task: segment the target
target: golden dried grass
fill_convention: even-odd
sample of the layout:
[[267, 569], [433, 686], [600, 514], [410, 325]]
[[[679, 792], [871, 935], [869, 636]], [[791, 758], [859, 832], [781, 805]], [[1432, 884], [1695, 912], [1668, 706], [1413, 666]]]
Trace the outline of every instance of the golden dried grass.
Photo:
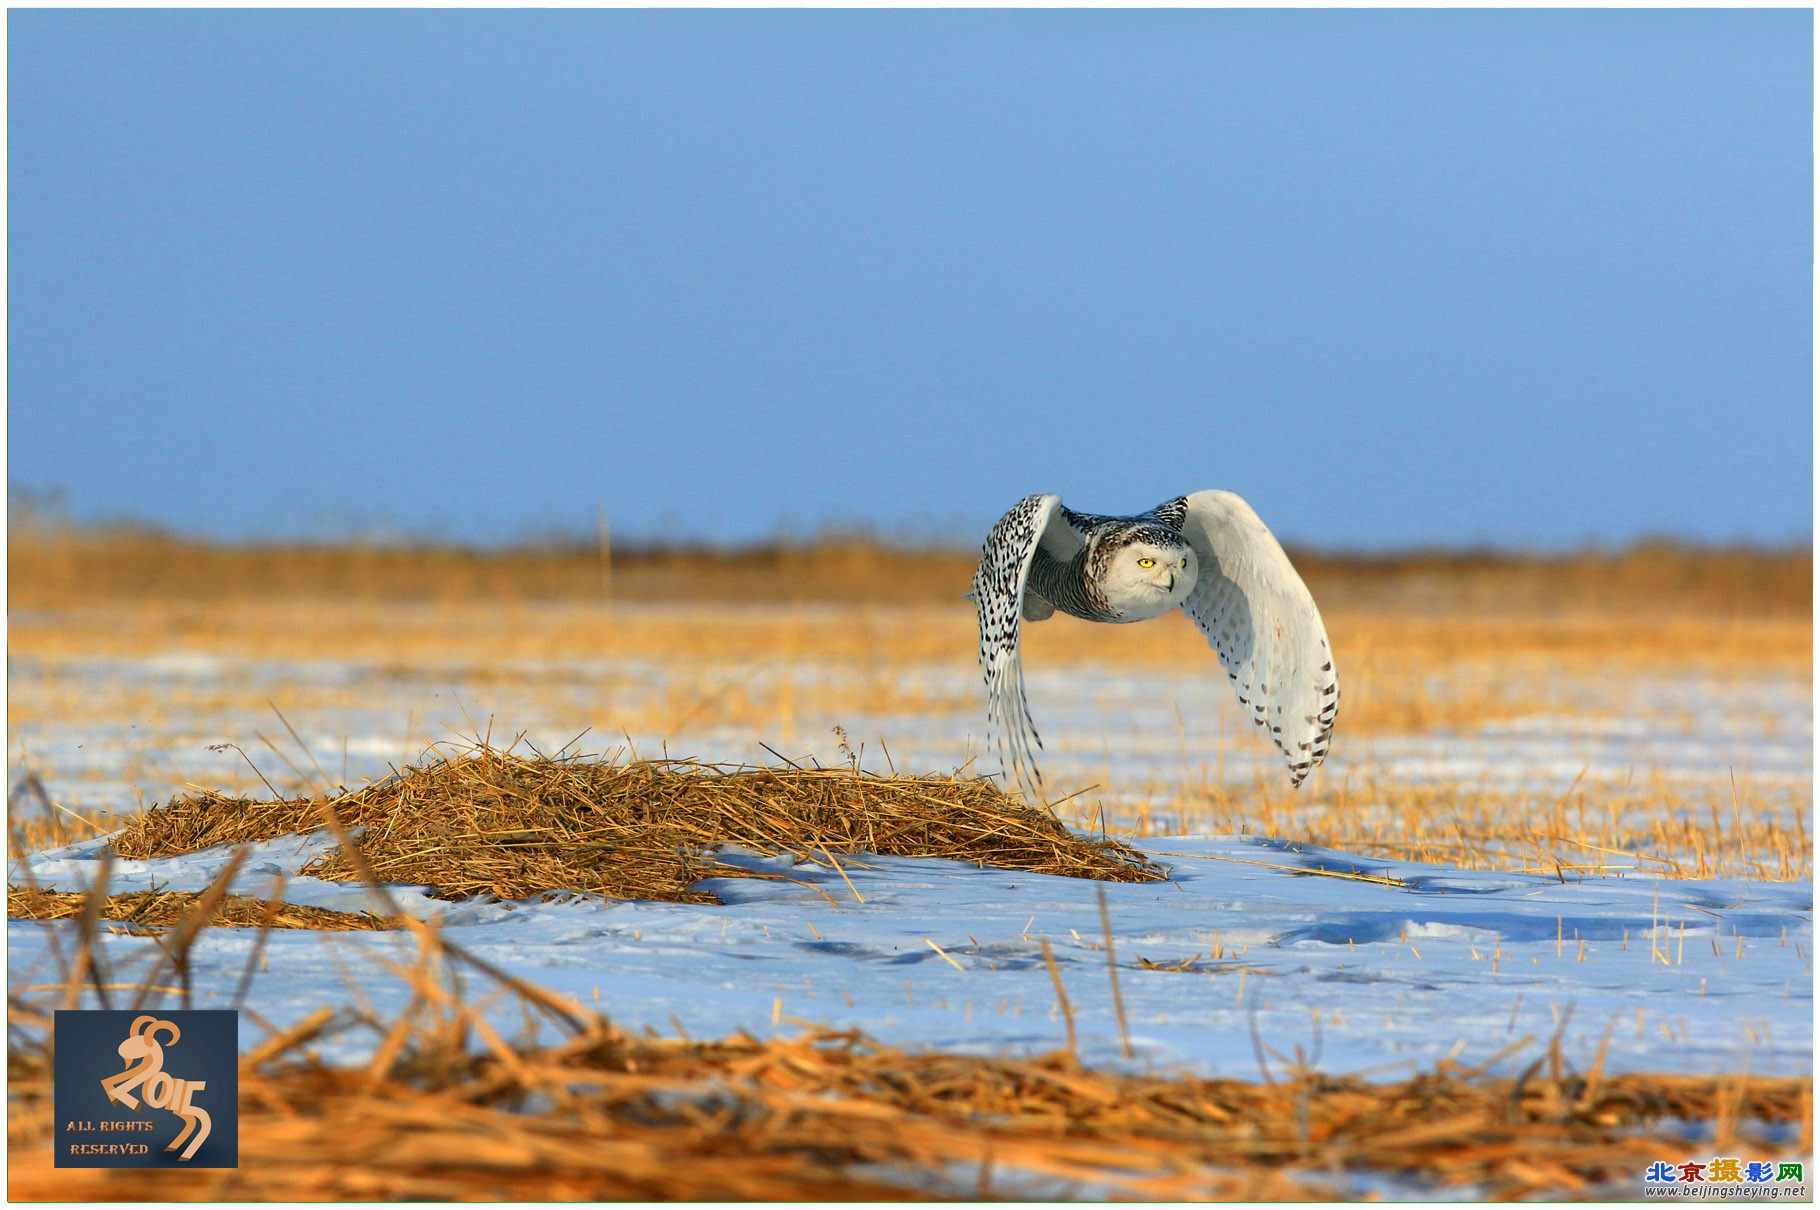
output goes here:
[[[854, 544], [723, 557], [700, 552], [649, 553], [665, 577], [638, 589], [640, 556], [618, 562], [612, 601], [602, 598], [590, 552], [365, 551], [358, 566], [349, 550], [235, 550], [103, 534], [15, 544], [15, 599], [36, 600], [40, 580], [57, 607], [11, 619], [11, 653], [43, 661], [15, 677], [9, 706], [16, 726], [69, 729], [95, 718], [159, 719], [179, 710], [221, 719], [265, 713], [270, 685], [240, 676], [105, 690], [65, 661], [184, 651], [241, 659], [335, 659], [367, 664], [383, 676], [458, 678], [518, 726], [581, 725], [668, 736], [728, 727], [752, 735], [802, 735], [863, 714], [948, 714], [957, 733], [980, 734], [982, 698], [917, 670], [970, 668], [975, 641], [971, 608], [956, 595], [969, 559], [878, 550], [872, 565]], [[1341, 671], [1340, 743], [1473, 727], [1542, 712], [1602, 718], [1627, 708], [1618, 688], [1640, 677], [1696, 675], [1726, 681], [1812, 677], [1811, 555], [1641, 546], [1619, 554], [1536, 560], [1444, 555], [1308, 562], [1304, 569], [1324, 608]], [[1408, 858], [1507, 868], [1618, 867], [1634, 853], [1645, 866], [1761, 877], [1807, 877], [1812, 864], [1802, 819], [1812, 801], [1773, 801], [1746, 791], [1738, 813], [1724, 792], [1584, 786], [1582, 811], [1618, 822], [1564, 831], [1552, 800], [1465, 785], [1436, 790], [1392, 784], [1366, 763], [1350, 788], [1318, 779], [1297, 798], [1271, 782], [1221, 791], [1159, 794], [1139, 828], [1228, 826]], [[1138, 671], [1217, 665], [1197, 631], [1181, 616], [1133, 627], [1096, 626], [1060, 617], [1026, 631], [1030, 667], [1096, 666]], [[118, 825], [114, 804], [75, 795], [68, 810], [15, 818], [33, 843], [66, 843]], [[303, 682], [283, 699], [293, 713], [329, 714], [375, 704], [357, 686]], [[131, 756], [128, 782], [176, 784], [195, 775], [170, 757]], [[886, 606], [811, 591], [819, 577], [867, 582], [897, 604]], [[115, 587], [77, 594], [73, 586], [116, 554], [127, 558]], [[358, 600], [320, 600], [324, 584], [372, 573]], [[424, 731], [399, 736], [401, 761], [450, 721], [419, 712]], [[727, 608], [716, 598], [782, 601], [790, 583], [811, 603]], [[567, 667], [582, 659], [599, 662], [584, 678]], [[1242, 747], [1257, 738], [1236, 728], [1227, 742]], [[468, 568], [437, 588], [441, 567]], [[655, 682], [637, 670], [654, 662], [665, 669]], [[62, 558], [69, 580], [44, 570]], [[1764, 719], [1766, 729], [1811, 721]]]
[[1267, 777], [1248, 785], [1212, 783], [1186, 791], [1171, 787], [1136, 808], [1132, 837], [1156, 837], [1185, 832], [1249, 832], [1376, 858], [1577, 878], [1635, 874], [1672, 878], [1795, 881], [1813, 877], [1813, 848], [1804, 820], [1812, 799], [1807, 791], [1782, 786], [1773, 794], [1745, 781], [1690, 785], [1652, 776], [1632, 783], [1577, 780], [1566, 791], [1493, 789], [1475, 785], [1411, 783], [1384, 779], [1311, 782], [1295, 792]]
[[[1164, 877], [1145, 857], [1117, 842], [1075, 836], [1048, 812], [1032, 808], [981, 777], [880, 775], [851, 769], [725, 767], [678, 761], [635, 760], [619, 763], [523, 756], [482, 744], [441, 753], [380, 783], [331, 797], [260, 801], [203, 790], [182, 794], [135, 817], [111, 844], [123, 858], [145, 859], [256, 841], [327, 827], [329, 805], [347, 826], [362, 828], [360, 850], [379, 880], [427, 885], [449, 899], [483, 895], [512, 899], [566, 889], [625, 899], [719, 902], [693, 885], [709, 877], [766, 876], [714, 859], [713, 848], [724, 844], [838, 867], [833, 852], [940, 858], [1000, 868], [1113, 881], [1146, 881]], [[306, 868], [308, 874], [338, 880], [360, 879], [359, 863], [337, 849]]]
[[[368, 912], [348, 912], [231, 894], [224, 896], [209, 922], [214, 926], [349, 931], [383, 930], [396, 927], [394, 922]], [[167, 890], [148, 890], [107, 895], [100, 909], [100, 918], [131, 931], [154, 931], [175, 927], [196, 911], [204, 893]], [[66, 892], [7, 885], [7, 914], [9, 919], [61, 920], [79, 918], [89, 897], [82, 892]]]
[[[1742, 776], [1735, 799], [1722, 768], [1703, 785], [1671, 784], [1640, 769], [1635, 785], [1587, 782], [1563, 802], [1551, 791], [1516, 792], [1475, 785], [1420, 785], [1385, 777], [1365, 757], [1350, 784], [1322, 775], [1293, 795], [1274, 779], [1220, 788], [1213, 774], [1226, 752], [1258, 742], [1246, 728], [1235, 728], [1205, 760], [1205, 789], [1113, 787], [1138, 804], [1132, 820], [1141, 836], [1184, 830], [1245, 830], [1389, 857], [1504, 869], [1621, 871], [1628, 863], [1678, 876], [1809, 877], [1813, 866], [1805, 821], [1812, 797], [1787, 787], [1759, 788]], [[1808, 676], [1811, 626], [1775, 620], [1731, 623], [1709, 636], [1694, 619], [1618, 623], [1554, 620], [1362, 619], [1334, 618], [1335, 643], [1358, 657], [1346, 666], [1340, 726], [1342, 748], [1374, 735], [1468, 729], [1539, 712], [1601, 717], [1611, 709], [1572, 703], [1576, 693], [1609, 696], [1633, 677], [1698, 671], [1727, 677]], [[956, 728], [977, 729], [978, 701], [947, 702], [894, 687], [904, 666], [889, 663], [900, 626], [907, 660], [927, 657], [931, 646], [964, 663], [973, 637], [944, 616], [860, 610], [818, 616], [835, 654], [813, 649], [813, 661], [863, 658], [842, 646], [858, 634], [880, 646], [857, 680], [835, 684], [786, 676], [764, 685], [746, 676], [753, 668], [794, 664], [812, 650], [805, 622], [784, 613], [722, 610], [627, 619], [614, 634], [639, 659], [670, 662], [662, 687], [640, 689], [602, 672], [597, 703], [569, 703], [561, 713], [632, 731], [669, 735], [716, 726], [784, 736], [858, 713], [959, 711]], [[410, 669], [409, 645], [423, 643], [422, 660], [457, 649], [484, 663], [494, 646], [551, 657], [598, 634], [583, 618], [526, 610], [523, 630], [494, 634], [485, 614], [424, 625], [424, 618], [397, 607], [327, 620], [318, 634], [300, 633], [304, 618], [266, 606], [227, 606], [220, 613], [247, 626], [239, 635], [273, 655], [286, 644], [397, 644], [392, 668]], [[155, 719], [171, 709], [222, 717], [265, 714], [267, 687], [232, 680], [97, 692], [89, 682], [48, 674], [15, 678], [13, 720], [79, 730], [86, 717]], [[1097, 643], [1126, 651], [1126, 663], [1211, 658], [1186, 623], [1122, 628], [1072, 623], [1073, 648], [1056, 622], [1053, 645], [1038, 642], [1046, 627], [1032, 627], [1031, 664], [1079, 660]], [[64, 776], [65, 806], [13, 814], [31, 848], [70, 843], [121, 826], [120, 808], [104, 799], [89, 800]], [[492, 691], [509, 717], [549, 725], [555, 717], [535, 672]], [[363, 704], [357, 686], [301, 684], [286, 699], [293, 713], [330, 714]], [[181, 783], [195, 774], [135, 756], [126, 776], [147, 783]], [[69, 630], [78, 646], [86, 633], [103, 647], [130, 627]], [[284, 758], [253, 750], [276, 780]], [[423, 742], [400, 736], [401, 761]], [[1766, 731], [1807, 721], [1763, 718]]]
[[[44, 659], [142, 656], [171, 650], [256, 659], [334, 658], [405, 670], [431, 664], [497, 680], [501, 663], [637, 657], [724, 666], [803, 662], [845, 666], [921, 664], [970, 667], [977, 635], [968, 603], [743, 607], [688, 602], [620, 607], [565, 601], [542, 603], [491, 601], [443, 604], [245, 600], [100, 604], [79, 598], [61, 608], [13, 618], [9, 638], [17, 653]], [[1331, 639], [1353, 675], [1378, 666], [1390, 673], [1401, 667], [1486, 669], [1525, 660], [1530, 672], [1655, 668], [1811, 675], [1811, 617], [1713, 617], [1695, 612], [1646, 614], [1395, 613], [1321, 602]], [[1060, 616], [1025, 631], [1028, 659], [1039, 662], [1156, 668], [1211, 654], [1188, 619], [1174, 615], [1145, 625], [1109, 627]]]
[[10, 790], [7, 809], [9, 833], [14, 843], [14, 852], [35, 852], [102, 835], [123, 825], [126, 819], [108, 811], [81, 813], [51, 799], [38, 773], [29, 770]]
[[[978, 554], [972, 545], [912, 549], [853, 536], [725, 550], [679, 547], [611, 548], [599, 542], [529, 543], [494, 550], [430, 544], [219, 544], [150, 532], [25, 524], [10, 527], [8, 555], [12, 609], [55, 608], [74, 600], [195, 600], [204, 590], [211, 601], [247, 598], [389, 601], [562, 600], [890, 603], [942, 603], [964, 591]], [[1292, 552], [1297, 567], [1322, 602], [1388, 613], [1698, 613], [1709, 616], [1812, 616], [1812, 550], [1681, 546], [1666, 542], [1641, 542], [1619, 550], [1587, 550], [1560, 555], [1459, 551], [1423, 551], [1353, 557], [1298, 549]]]
[[184, 1171], [55, 1170], [49, 1162], [50, 1098], [42, 1063], [15, 1058], [9, 1073], [9, 1195], [18, 1200], [404, 1200], [437, 1199], [893, 1200], [911, 1196], [1014, 1197], [1033, 1180], [1089, 1196], [1167, 1200], [1304, 1200], [1328, 1196], [1340, 1174], [1378, 1174], [1499, 1199], [1633, 1194], [1648, 1163], [1690, 1151], [1685, 1123], [1712, 1123], [1718, 1148], [1781, 1154], [1764, 1128], [1810, 1127], [1811, 1081], [1797, 1078], [1616, 1074], [1574, 1071], [1556, 1052], [1536, 1059], [1518, 1079], [1494, 1078], [1445, 1062], [1433, 1074], [1389, 1084], [1303, 1072], [1269, 1083], [1091, 1071], [1065, 1052], [1022, 1058], [903, 1052], [852, 1033], [811, 1032], [792, 1040], [637, 1038], [595, 1017], [566, 1042], [549, 1048], [468, 1050], [462, 1005], [430, 1027], [419, 1023], [379, 1066], [356, 1071], [301, 1062], [284, 1042], [241, 1068], [240, 1169]]
[[224, 545], [156, 533], [14, 526], [8, 537], [14, 609], [52, 606], [75, 598], [192, 600], [203, 583], [217, 599], [261, 598], [383, 601], [544, 600], [697, 600], [742, 602], [934, 600], [959, 593], [971, 574], [973, 555], [966, 552], [909, 550], [862, 540], [833, 540], [804, 545], [774, 545], [727, 551], [681, 548], [619, 550], [528, 544], [498, 549], [364, 543]]

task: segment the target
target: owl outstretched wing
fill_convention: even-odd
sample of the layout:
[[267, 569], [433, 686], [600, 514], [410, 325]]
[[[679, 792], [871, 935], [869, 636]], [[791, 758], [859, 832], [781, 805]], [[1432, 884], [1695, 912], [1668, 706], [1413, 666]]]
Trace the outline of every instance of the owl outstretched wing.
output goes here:
[[1079, 548], [1081, 538], [1065, 517], [1058, 494], [1037, 494], [1023, 498], [994, 525], [983, 546], [971, 593], [976, 602], [980, 637], [979, 656], [988, 697], [988, 721], [1001, 753], [1005, 777], [1038, 802], [1042, 801], [1042, 779], [1032, 748], [1041, 749], [1041, 740], [1029, 716], [1019, 649], [1020, 629], [1030, 568], [1040, 544], [1047, 546], [1055, 557], [1068, 558]]
[[1230, 491], [1201, 491], [1160, 506], [1155, 512], [1177, 526], [1198, 555], [1199, 577], [1183, 607], [1218, 653], [1240, 700], [1284, 755], [1295, 787], [1327, 756], [1338, 705], [1338, 682], [1324, 625], [1313, 598], [1276, 539], [1245, 500]]

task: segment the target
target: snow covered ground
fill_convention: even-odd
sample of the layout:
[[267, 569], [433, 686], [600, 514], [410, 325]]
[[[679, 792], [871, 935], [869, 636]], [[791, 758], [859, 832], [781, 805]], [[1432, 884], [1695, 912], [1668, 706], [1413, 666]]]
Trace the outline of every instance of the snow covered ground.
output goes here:
[[[522, 977], [600, 1007], [621, 1024], [707, 1036], [857, 1027], [889, 1043], [977, 1051], [1041, 1051], [1064, 1044], [1067, 1030], [1040, 944], [1051, 942], [1087, 1060], [1251, 1078], [1301, 1056], [1328, 1071], [1394, 1079], [1446, 1059], [1516, 1071], [1541, 1054], [1558, 1028], [1569, 1060], [1589, 1065], [1608, 1029], [1610, 1070], [1808, 1072], [1812, 1066], [1812, 884], [1513, 875], [1370, 859], [1252, 836], [1189, 834], [1136, 842], [1171, 872], [1169, 882], [1116, 886], [899, 858], [842, 859], [854, 889], [825, 865], [788, 868], [792, 882], [724, 878], [707, 883], [725, 905], [602, 902], [574, 895], [523, 903], [449, 904], [402, 889], [407, 911], [441, 918], [451, 940]], [[257, 786], [238, 753], [205, 748], [230, 739], [284, 786], [281, 764], [253, 735], [283, 736], [272, 714], [210, 706], [208, 687], [233, 684], [239, 701], [314, 689], [343, 704], [287, 713], [322, 762], [355, 784], [415, 755], [422, 738], [468, 730], [471, 715], [552, 752], [586, 726], [617, 736], [593, 686], [611, 675], [627, 702], [666, 673], [644, 666], [494, 668], [478, 680], [459, 667], [399, 669], [327, 661], [247, 662], [181, 655], [134, 660], [11, 661], [14, 692], [115, 693], [161, 702], [158, 712], [91, 709], [14, 734], [10, 773], [38, 770], [56, 800], [93, 810], [164, 798], [181, 783]], [[1318, 777], [1567, 789], [1573, 778], [1655, 774], [1691, 785], [1723, 781], [1732, 770], [1806, 820], [1812, 813], [1812, 699], [1804, 681], [1668, 677], [1611, 688], [1596, 725], [1572, 707], [1462, 733], [1346, 738]], [[1050, 744], [1052, 785], [1099, 784], [1110, 809], [1169, 787], [1274, 775], [1277, 757], [1243, 726], [1220, 677], [1033, 668], [1029, 697]], [[367, 999], [381, 1013], [404, 1007], [407, 990], [377, 957], [412, 953], [408, 936], [274, 931], [247, 1002], [280, 1028], [325, 1004]], [[882, 735], [899, 769], [948, 770], [977, 752], [980, 720], [970, 714], [881, 714], [840, 720], [876, 767]], [[628, 736], [643, 754], [769, 762], [757, 741], [842, 764], [824, 719], [805, 711], [793, 735], [726, 728]], [[208, 931], [195, 954], [197, 1007], [227, 1006], [248, 962], [250, 931]], [[9, 989], [38, 996], [58, 980], [49, 934], [70, 945], [71, 926], [9, 921]], [[203, 887], [228, 856], [214, 851], [170, 860], [116, 863], [111, 889]], [[312, 859], [328, 841], [292, 837], [259, 846], [234, 889], [256, 896]], [[45, 886], [82, 890], [94, 874], [99, 839], [30, 857], [30, 873]], [[114, 982], [132, 983], [154, 957], [150, 939], [110, 934], [103, 955]], [[286, 898], [329, 908], [372, 907], [360, 888], [293, 877]], [[1096, 895], [1105, 892], [1134, 1059], [1123, 1058]], [[975, 691], [968, 670], [907, 669], [939, 693]], [[331, 1056], [354, 1060], [373, 1038], [350, 1032], [331, 1044]], [[506, 1033], [522, 1024], [516, 1007], [495, 1007]], [[742, 854], [757, 871], [784, 863]], [[842, 676], [808, 667], [792, 677]]]

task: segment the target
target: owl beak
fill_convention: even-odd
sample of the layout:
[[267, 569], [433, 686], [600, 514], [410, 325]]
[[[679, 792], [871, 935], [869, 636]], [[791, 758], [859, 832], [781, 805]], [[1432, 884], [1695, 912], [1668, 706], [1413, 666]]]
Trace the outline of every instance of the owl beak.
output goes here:
[[1172, 592], [1175, 584], [1175, 576], [1174, 572], [1171, 572], [1168, 585], [1166, 591]]

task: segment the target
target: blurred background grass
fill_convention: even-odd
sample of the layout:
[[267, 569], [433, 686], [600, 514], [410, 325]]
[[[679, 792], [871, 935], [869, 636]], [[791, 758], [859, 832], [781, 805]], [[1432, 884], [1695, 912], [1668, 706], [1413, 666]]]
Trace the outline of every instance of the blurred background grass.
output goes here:
[[[17, 611], [113, 600], [309, 599], [419, 601], [497, 600], [922, 604], [950, 601], [966, 589], [978, 552], [964, 547], [906, 547], [855, 534], [733, 548], [613, 546], [602, 540], [554, 539], [500, 547], [367, 542], [222, 544], [132, 527], [83, 528], [45, 521], [9, 527], [9, 606]], [[1325, 612], [1378, 609], [1419, 614], [1575, 614], [1766, 618], [1812, 617], [1812, 548], [1702, 547], [1663, 540], [1557, 554], [1467, 550], [1428, 550], [1369, 556], [1295, 549], [1289, 552]]]

